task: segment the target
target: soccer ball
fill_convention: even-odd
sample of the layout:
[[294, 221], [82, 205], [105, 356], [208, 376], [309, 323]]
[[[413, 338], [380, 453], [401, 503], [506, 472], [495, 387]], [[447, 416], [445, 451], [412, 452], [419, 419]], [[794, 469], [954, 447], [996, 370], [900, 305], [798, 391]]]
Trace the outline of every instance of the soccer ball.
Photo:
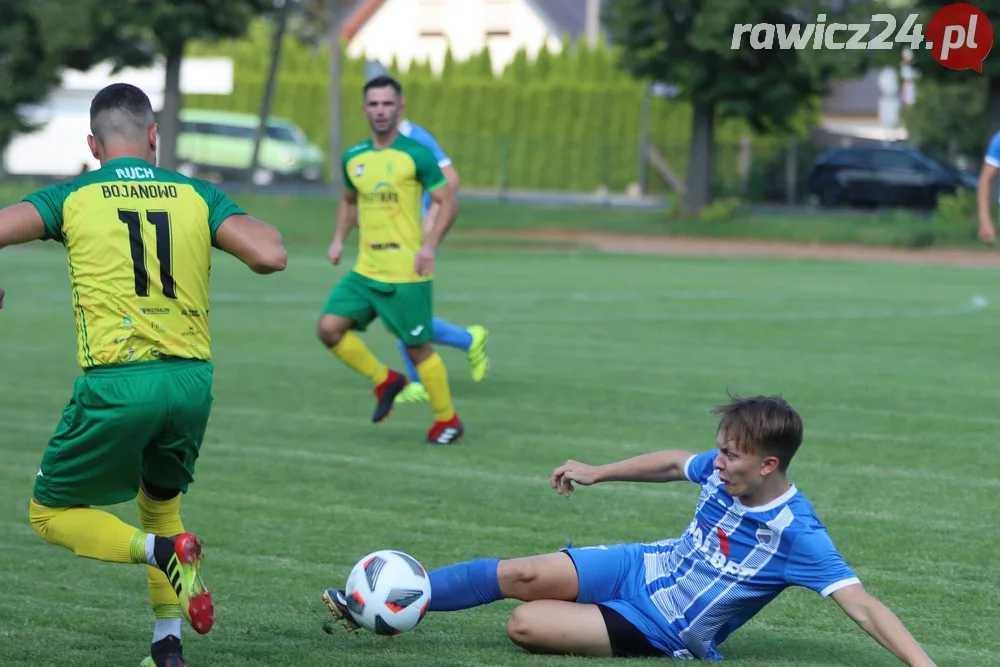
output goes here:
[[417, 560], [401, 551], [381, 550], [367, 555], [355, 565], [348, 577], [345, 590], [346, 603], [355, 619], [366, 629], [380, 635], [394, 635], [413, 629], [423, 617], [429, 605], [431, 597], [430, 581], [425, 570]]

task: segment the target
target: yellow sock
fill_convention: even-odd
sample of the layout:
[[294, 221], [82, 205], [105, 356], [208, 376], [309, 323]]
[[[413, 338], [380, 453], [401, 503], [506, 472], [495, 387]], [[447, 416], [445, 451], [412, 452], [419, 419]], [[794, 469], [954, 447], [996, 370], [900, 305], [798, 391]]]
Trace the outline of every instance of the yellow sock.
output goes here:
[[[179, 513], [181, 493], [169, 500], [163, 501], [153, 499], [140, 490], [137, 497], [137, 509], [142, 529], [151, 534], [169, 537], [185, 532]], [[175, 592], [163, 571], [157, 567], [147, 566], [147, 580], [150, 602], [153, 609], [155, 618], [182, 618], [181, 608]]]
[[32, 500], [30, 504], [30, 520], [34, 529], [45, 541], [72, 550], [77, 556], [114, 563], [147, 563], [145, 547], [146, 533], [125, 523], [110, 513], [86, 507], [50, 508], [43, 506]]
[[388, 369], [371, 352], [359, 336], [350, 331], [345, 333], [337, 345], [332, 348], [333, 354], [343, 363], [350, 368], [378, 385], [385, 381], [388, 376]]
[[455, 410], [453, 409], [447, 372], [442, 360], [436, 351], [431, 356], [416, 366], [417, 371], [428, 394], [434, 415], [435, 421], [447, 421], [455, 417]]

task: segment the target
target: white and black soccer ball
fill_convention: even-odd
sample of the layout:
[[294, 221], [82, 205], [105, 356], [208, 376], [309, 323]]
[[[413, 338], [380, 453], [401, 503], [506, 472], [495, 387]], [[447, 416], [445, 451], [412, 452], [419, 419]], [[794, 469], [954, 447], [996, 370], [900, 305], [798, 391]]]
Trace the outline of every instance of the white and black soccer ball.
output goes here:
[[424, 568], [416, 559], [402, 552], [390, 550], [380, 550], [367, 555], [355, 565], [348, 577], [345, 590], [347, 605], [355, 619], [365, 628], [379, 635], [394, 635], [410, 630], [418, 624], [425, 614], [431, 599], [430, 581]]

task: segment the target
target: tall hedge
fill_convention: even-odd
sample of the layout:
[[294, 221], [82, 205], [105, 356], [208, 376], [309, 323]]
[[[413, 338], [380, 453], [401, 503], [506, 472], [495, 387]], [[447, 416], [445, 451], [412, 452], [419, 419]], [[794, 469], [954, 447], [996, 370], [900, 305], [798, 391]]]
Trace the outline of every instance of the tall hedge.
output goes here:
[[[603, 186], [619, 192], [636, 180], [643, 86], [617, 70], [614, 51], [601, 44], [594, 48], [564, 39], [560, 54], [543, 49], [533, 62], [522, 49], [500, 76], [494, 76], [485, 50], [459, 62], [449, 54], [444, 72], [435, 77], [427, 63], [414, 63], [402, 72], [395, 63], [390, 64], [404, 86], [409, 117], [432, 130], [456, 164], [467, 187], [592, 191]], [[328, 76], [326, 48], [313, 49], [290, 37], [285, 45], [273, 107], [274, 115], [290, 118], [320, 147], [327, 146]], [[189, 56], [223, 55], [235, 58], [234, 91], [230, 96], [186, 95], [184, 107], [258, 112], [268, 64], [270, 34], [266, 24], [259, 23], [244, 40], [190, 47]], [[667, 98], [653, 98], [649, 125], [652, 142], [683, 177], [686, 166], [691, 111], [687, 103]], [[342, 75], [344, 145], [368, 136], [361, 110], [360, 92], [364, 83], [364, 59], [344, 56]], [[751, 133], [743, 123], [728, 120], [717, 127], [716, 140], [719, 147], [736, 146], [741, 136]], [[718, 178], [732, 181], [736, 168], [735, 160], [718, 160]], [[757, 137], [756, 142], [771, 143], [786, 141], [781, 137]], [[648, 180], [654, 191], [665, 189], [657, 177]], [[804, 128], [810, 119], [806, 114], [799, 125]]]

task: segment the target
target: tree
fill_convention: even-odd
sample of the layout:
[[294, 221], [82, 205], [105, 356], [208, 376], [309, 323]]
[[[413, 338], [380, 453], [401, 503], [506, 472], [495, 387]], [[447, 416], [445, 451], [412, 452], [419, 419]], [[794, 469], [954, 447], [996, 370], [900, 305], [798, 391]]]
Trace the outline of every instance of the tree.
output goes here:
[[[620, 65], [639, 79], [673, 84], [692, 106], [692, 134], [684, 206], [687, 213], [695, 213], [710, 202], [714, 127], [717, 119], [731, 117], [746, 119], [755, 131], [786, 132], [797, 112], [826, 92], [833, 77], [860, 73], [868, 62], [861, 51], [779, 48], [781, 36], [787, 29], [817, 20], [816, 4], [799, 11], [789, 10], [788, 0], [618, 0], [606, 6], [603, 17], [611, 39], [621, 51]], [[773, 48], [756, 49], [751, 46], [751, 35], [745, 34], [734, 49], [735, 25], [771, 23], [775, 28], [757, 31], [753, 41], [770, 38]], [[823, 9], [829, 23], [840, 20], [848, 24], [853, 5], [849, 2], [830, 3], [846, 10]], [[873, 2], [863, 2], [870, 15]]]
[[[954, 119], [962, 119], [979, 134], [978, 152], [983, 153], [992, 135], [1000, 130], [1000, 59], [995, 43], [992, 50], [984, 62], [981, 74], [971, 70], [953, 70], [945, 67], [935, 61], [928, 51], [918, 52], [915, 64], [922, 81], [935, 81], [940, 87], [924, 88], [929, 92], [934, 91], [940, 95], [985, 95], [985, 114], [977, 118], [974, 114], [970, 115], [964, 100], [953, 104]], [[918, 24], [926, 27], [934, 13], [945, 4], [939, 1], [915, 0], [899, 10], [902, 15], [916, 10], [920, 17]], [[974, 3], [977, 8], [985, 13], [993, 27], [995, 40], [1000, 34], [1000, 0], [980, 0]], [[920, 93], [921, 85], [918, 81], [918, 92], [917, 105], [936, 104]]]
[[45, 0], [28, 3], [20, 0], [0, 0], [0, 44], [4, 45], [0, 57], [0, 153], [16, 135], [37, 130], [42, 126], [32, 122], [26, 117], [26, 108], [43, 102], [60, 82], [63, 68], [85, 70], [102, 61], [110, 60], [116, 69], [123, 66], [147, 64], [153, 57], [148, 44], [116, 26], [113, 12], [100, 3], [83, 0], [68, 4]]
[[172, 169], [176, 167], [176, 145], [179, 126], [181, 66], [186, 45], [192, 40], [213, 41], [218, 39], [239, 37], [245, 34], [253, 18], [274, 9], [274, 0], [173, 0], [166, 2], [119, 4], [118, 24], [144, 30], [145, 37], [156, 45], [159, 53], [165, 59], [165, 79], [163, 107], [158, 119], [160, 136], [159, 162], [164, 168]]
[[988, 126], [986, 110], [988, 82], [981, 78], [950, 82], [930, 78], [919, 82], [916, 103], [904, 110], [904, 122], [912, 143], [926, 152], [942, 159], [953, 161], [958, 155], [982, 157], [985, 131]]

